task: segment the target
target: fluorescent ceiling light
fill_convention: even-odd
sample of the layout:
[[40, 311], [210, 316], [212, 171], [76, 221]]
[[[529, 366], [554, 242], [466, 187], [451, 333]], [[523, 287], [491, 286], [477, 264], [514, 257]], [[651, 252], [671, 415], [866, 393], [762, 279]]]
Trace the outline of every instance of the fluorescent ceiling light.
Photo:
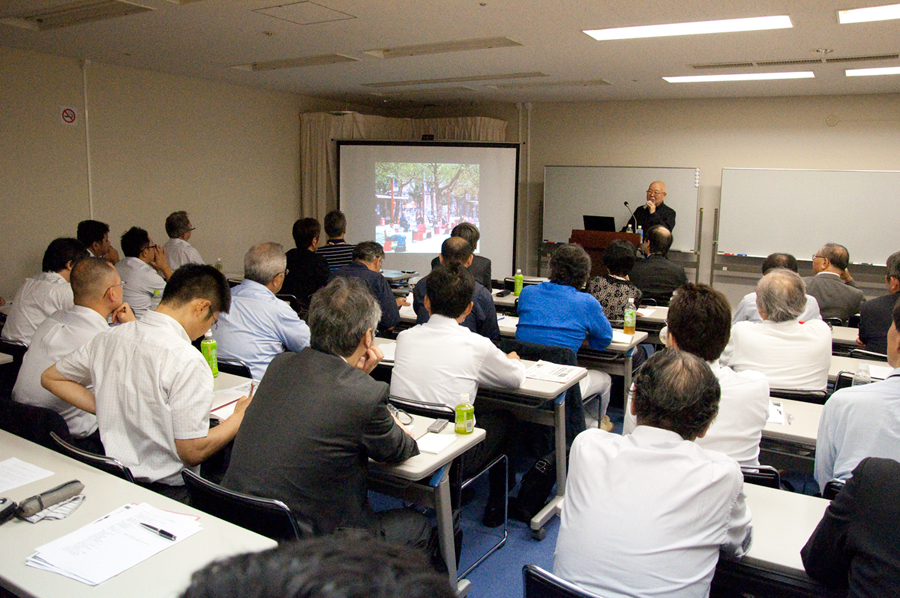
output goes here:
[[850, 77], [869, 76], [892, 75], [896, 75], [900, 74], [900, 67], [885, 67], [881, 68], [853, 69], [846, 69], [845, 71], [846, 76]]
[[801, 71], [799, 72], [752, 73], [715, 75], [692, 76], [670, 77], [663, 77], [663, 79], [670, 83], [722, 82], [733, 81], [779, 80], [780, 79], [790, 79], [815, 78], [813, 71]]
[[695, 22], [628, 27], [594, 30], [583, 30], [586, 34], [600, 41], [609, 40], [644, 38], [732, 32], [766, 30], [792, 28], [792, 23], [789, 16], [785, 15]]
[[840, 24], [856, 23], [900, 19], [900, 4], [887, 5], [838, 11], [838, 20]]
[[507, 37], [495, 37], [493, 38], [483, 38], [415, 45], [401, 47], [366, 50], [362, 52], [378, 58], [386, 59], [465, 51], [506, 47], [522, 46], [523, 44]]

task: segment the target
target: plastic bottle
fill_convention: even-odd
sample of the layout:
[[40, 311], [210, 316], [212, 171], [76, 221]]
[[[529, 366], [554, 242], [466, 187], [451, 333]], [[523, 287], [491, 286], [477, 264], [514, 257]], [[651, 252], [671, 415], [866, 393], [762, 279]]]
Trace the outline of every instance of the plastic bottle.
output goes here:
[[642, 243], [643, 241], [643, 230], [641, 226], [640, 225], [637, 227], [636, 234], [638, 234], [641, 238]]
[[862, 385], [871, 383], [871, 377], [868, 363], [860, 363], [857, 371], [854, 375], [852, 381], [852, 386]]
[[223, 272], [223, 267], [221, 258], [217, 258], [216, 265], [215, 263], [215, 267], [219, 272]]
[[635, 334], [636, 324], [636, 307], [634, 303], [634, 298], [629, 298], [626, 306], [624, 310], [624, 333], [631, 335]]
[[211, 369], [214, 378], [218, 376], [217, 351], [217, 342], [212, 336], [212, 331], [209, 330], [205, 333], [204, 338], [201, 342], [201, 352]]
[[519, 296], [522, 290], [524, 283], [524, 278], [522, 274], [521, 269], [517, 269], [514, 278], [514, 295]]
[[631, 223], [630, 222], [627, 226], [626, 231], [628, 233], [633, 233], [633, 227]]
[[460, 401], [455, 408], [455, 432], [458, 434], [469, 434], [473, 432], [475, 426], [474, 407], [469, 401], [469, 393], [462, 393], [460, 396]]

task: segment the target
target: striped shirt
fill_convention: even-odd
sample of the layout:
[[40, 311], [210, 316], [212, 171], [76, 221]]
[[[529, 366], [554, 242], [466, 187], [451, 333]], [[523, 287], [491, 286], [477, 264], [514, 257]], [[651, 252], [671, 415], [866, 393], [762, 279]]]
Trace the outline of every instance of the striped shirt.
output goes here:
[[340, 268], [352, 262], [355, 245], [344, 242], [343, 239], [334, 239], [328, 241], [326, 245], [317, 249], [316, 254], [325, 258], [328, 262], [330, 271], [334, 272]]

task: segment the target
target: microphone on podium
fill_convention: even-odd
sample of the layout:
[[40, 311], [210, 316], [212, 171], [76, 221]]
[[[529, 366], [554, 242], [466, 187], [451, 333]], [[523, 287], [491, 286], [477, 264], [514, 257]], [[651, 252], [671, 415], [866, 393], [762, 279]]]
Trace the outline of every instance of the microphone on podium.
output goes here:
[[629, 211], [631, 215], [631, 217], [626, 223], [625, 229], [626, 228], [627, 228], [629, 222], [633, 220], [634, 222], [634, 227], [636, 231], [637, 226], [637, 222], [634, 213], [630, 208], [629, 203], [628, 201], [623, 201], [624, 205]]

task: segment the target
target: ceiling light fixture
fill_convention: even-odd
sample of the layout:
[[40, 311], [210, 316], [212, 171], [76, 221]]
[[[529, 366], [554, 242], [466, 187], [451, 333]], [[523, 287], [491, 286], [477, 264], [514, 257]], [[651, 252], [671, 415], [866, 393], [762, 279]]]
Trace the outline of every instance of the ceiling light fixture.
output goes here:
[[791, 28], [793, 26], [790, 17], [786, 15], [694, 22], [641, 26], [625, 27], [583, 31], [598, 41], [660, 37], [717, 33], [768, 30]]
[[900, 19], [900, 4], [889, 5], [845, 10], [838, 11], [838, 20], [840, 24], [845, 24]]
[[507, 37], [493, 37], [433, 43], [390, 48], [366, 50], [362, 53], [382, 59], [386, 59], [465, 51], [520, 46], [524, 45]]
[[376, 88], [382, 88], [406, 86], [431, 85], [438, 84], [475, 82], [497, 80], [519, 79], [526, 78], [545, 77], [549, 76], [540, 72], [524, 72], [522, 73], [513, 73], [489, 75], [469, 76], [454, 77], [420, 80], [414, 80], [383, 82], [367, 83], [361, 84], [365, 87]]
[[723, 82], [740, 81], [775, 80], [792, 79], [815, 78], [813, 71], [801, 71], [799, 72], [752, 73], [713, 75], [695, 76], [663, 77], [664, 80], [671, 83]]
[[900, 74], [900, 67], [884, 67], [880, 68], [854, 69], [846, 69], [844, 74], [848, 77], [873, 76], [890, 75], [896, 75]]
[[257, 62], [230, 66], [239, 70], [253, 71], [253, 72], [328, 65], [350, 62], [357, 62], [359, 59], [339, 54], [331, 54], [327, 55], [322, 55]]

